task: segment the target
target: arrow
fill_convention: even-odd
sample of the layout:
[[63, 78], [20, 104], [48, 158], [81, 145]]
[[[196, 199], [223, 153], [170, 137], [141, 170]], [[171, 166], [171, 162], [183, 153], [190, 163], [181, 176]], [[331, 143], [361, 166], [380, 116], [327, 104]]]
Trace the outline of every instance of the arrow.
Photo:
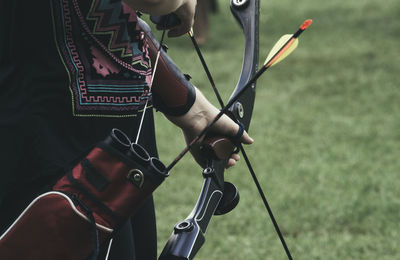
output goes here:
[[298, 38], [302, 32], [308, 28], [311, 24], [313, 20], [309, 19], [305, 20], [298, 30], [292, 35], [287, 36], [287, 35], [282, 36], [274, 46], [271, 51], [266, 60], [263, 67], [259, 70], [233, 98], [226, 104], [212, 121], [196, 136], [176, 158], [171, 162], [165, 170], [166, 172], [170, 171], [183, 156], [189, 151], [191, 147], [203, 137], [207, 132], [228, 110], [246, 90], [253, 85], [256, 81], [267, 69], [276, 64], [280, 62], [293, 52], [296, 48], [298, 44]]

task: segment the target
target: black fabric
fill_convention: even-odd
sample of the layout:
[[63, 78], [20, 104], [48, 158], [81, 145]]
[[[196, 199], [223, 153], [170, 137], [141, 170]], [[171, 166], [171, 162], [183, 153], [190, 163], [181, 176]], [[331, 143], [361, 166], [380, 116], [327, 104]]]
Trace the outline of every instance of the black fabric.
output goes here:
[[[29, 203], [38, 195], [49, 189], [52, 185], [79, 156], [108, 135], [112, 128], [119, 128], [134, 139], [138, 123], [138, 118], [96, 118], [72, 116], [71, 97], [67, 86], [68, 77], [56, 49], [54, 42], [49, 0], [42, 1], [16, 0], [10, 1], [0, 0], [0, 142], [1, 146], [0, 161], [2, 168], [0, 175], [0, 232], [4, 231]], [[138, 259], [156, 259], [156, 238], [153, 202], [150, 199], [137, 215], [146, 216], [135, 218], [135, 222], [146, 230], [133, 229], [135, 238], [148, 245], [145, 250], [132, 244], [133, 238], [116, 238], [123, 246], [115, 259], [135, 259], [133, 255], [139, 255]], [[152, 112], [147, 112], [140, 142], [155, 157], [156, 151], [153, 118]], [[127, 236], [132, 236], [132, 232], [125, 229]]]
[[154, 210], [152, 210], [154, 207], [154, 202], [151, 196], [142, 207], [142, 209], [136, 213], [134, 217], [131, 219], [132, 229], [134, 234], [141, 234], [141, 236], [135, 236], [134, 242], [136, 250], [136, 260], [157, 260], [157, 249], [156, 247], [157, 243], [155, 233], [156, 235], [156, 226], [150, 224], [155, 222], [156, 218]]
[[[153, 209], [154, 205], [153, 199], [149, 198], [144, 204], [142, 208], [133, 218], [123, 225], [114, 238], [112, 244], [109, 259], [128, 260], [157, 260], [157, 251], [155, 245], [157, 244], [156, 237], [152, 234], [156, 234], [156, 227], [150, 224], [155, 221], [155, 215]], [[102, 246], [102, 250], [100, 255], [100, 259], [105, 259], [109, 240]], [[131, 236], [132, 232], [135, 234], [141, 234], [141, 236]], [[129, 245], [135, 244], [134, 248]]]

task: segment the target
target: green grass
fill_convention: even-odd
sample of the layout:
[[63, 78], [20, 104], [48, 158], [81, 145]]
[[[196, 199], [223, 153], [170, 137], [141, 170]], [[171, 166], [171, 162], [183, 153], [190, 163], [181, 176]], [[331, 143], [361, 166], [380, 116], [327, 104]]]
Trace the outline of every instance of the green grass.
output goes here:
[[[250, 133], [256, 141], [247, 150], [291, 251], [295, 259], [399, 259], [400, 222], [400, 52], [398, 48], [400, 40], [400, 4], [399, 0], [319, 1], [315, 0], [293, 1], [262, 1], [260, 24], [260, 62], [281, 35], [294, 32], [304, 19], [312, 18], [315, 22], [301, 38], [299, 48], [288, 58], [265, 74], [258, 83], [257, 98]], [[206, 242], [195, 259], [285, 259], [285, 254], [243, 162], [229, 171], [226, 178], [237, 186], [242, 197], [237, 208], [227, 215], [213, 218], [206, 236]], [[220, 13], [211, 17], [211, 39], [202, 49], [217, 84], [226, 100], [232, 91], [240, 74], [243, 50], [243, 36], [228, 9], [228, 1], [220, 1]], [[194, 206], [202, 184], [201, 169], [187, 156], [172, 170], [170, 178], [155, 192], [160, 252], [169, 236], [175, 223], [185, 218]], [[183, 72], [193, 75], [193, 82], [217, 105], [204, 73], [189, 40], [183, 37], [176, 40], [168, 40], [169, 52]], [[185, 146], [179, 130], [157, 113], [158, 141], [160, 158], [168, 164]]]

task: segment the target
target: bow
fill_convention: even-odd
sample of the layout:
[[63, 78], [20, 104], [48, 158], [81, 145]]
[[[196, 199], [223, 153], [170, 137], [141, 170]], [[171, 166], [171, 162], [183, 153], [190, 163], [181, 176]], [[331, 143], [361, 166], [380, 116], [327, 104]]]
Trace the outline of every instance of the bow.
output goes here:
[[[239, 195], [234, 185], [224, 181], [224, 174], [225, 166], [227, 161], [214, 157], [208, 160], [207, 167], [203, 171], [204, 182], [198, 200], [192, 211], [186, 219], [176, 224], [173, 232], [160, 256], [159, 260], [178, 259], [193, 259], [196, 254], [205, 241], [205, 234], [209, 223], [214, 214], [223, 214], [228, 212], [235, 207], [239, 199]], [[259, 51], [258, 39], [259, 0], [231, 0], [231, 11], [242, 28], [245, 38], [245, 49], [241, 75], [232, 96], [239, 92], [256, 72], [258, 64], [258, 49]], [[254, 104], [256, 83], [254, 83], [234, 104], [230, 109], [231, 113], [237, 121], [243, 124], [245, 129], [248, 131]], [[222, 100], [216, 89], [210, 73], [205, 65], [205, 70], [221, 106], [223, 106]], [[203, 65], [205, 63], [192, 34], [190, 36]], [[246, 162], [248, 158], [244, 155]]]
[[[231, 97], [225, 107], [198, 46], [191, 32], [188, 32], [222, 108], [218, 115], [186, 148], [167, 168], [169, 170], [182, 158], [195, 142], [199, 140], [207, 131], [224, 113], [228, 113], [238, 123], [248, 130], [250, 123], [255, 97], [256, 79], [270, 67], [282, 60], [296, 48], [298, 36], [311, 24], [311, 20], [307, 20], [294, 35], [284, 35], [274, 46], [262, 68], [257, 72], [258, 56], [258, 30], [259, 0], [231, 0], [231, 11], [241, 26], [245, 36], [245, 52], [240, 79]], [[227, 138], [209, 137], [206, 142], [203, 149], [208, 159], [207, 166], [203, 171], [204, 183], [198, 200], [194, 208], [187, 218], [175, 225], [173, 232], [160, 256], [159, 260], [182, 259], [193, 259], [205, 241], [205, 233], [213, 215], [219, 215], [227, 213], [235, 207], [240, 199], [237, 189], [233, 184], [224, 181], [224, 169], [228, 156], [215, 153], [215, 146], [234, 147]], [[269, 214], [287, 255], [289, 259], [292, 259], [291, 255], [255, 174], [245, 151], [240, 143], [236, 143], [244, 158], [266, 208]]]

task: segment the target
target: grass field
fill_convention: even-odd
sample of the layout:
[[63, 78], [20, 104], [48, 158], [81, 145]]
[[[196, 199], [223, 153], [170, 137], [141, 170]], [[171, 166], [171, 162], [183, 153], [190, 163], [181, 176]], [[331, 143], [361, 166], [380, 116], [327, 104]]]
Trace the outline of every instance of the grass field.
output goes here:
[[[394, 0], [320, 1], [316, 0], [292, 1], [287, 0], [273, 1], [261, 0], [260, 37], [260, 62], [281, 35], [294, 32], [306, 18], [313, 18], [314, 24], [301, 36], [299, 48], [288, 58], [265, 74], [258, 83], [257, 98], [249, 134], [256, 140], [247, 150], [291, 251], [295, 259], [400, 259], [400, 137], [400, 1]], [[241, 201], [236, 209], [230, 213], [213, 219], [206, 236], [206, 242], [196, 258], [225, 260], [244, 259], [285, 259], [286, 256], [243, 161], [238, 166], [227, 171], [226, 178], [237, 186], [241, 195]], [[240, 74], [243, 50], [243, 36], [229, 11], [228, 1], [219, 1], [220, 12], [211, 18], [211, 39], [202, 49], [217, 84], [226, 100], [230, 95]], [[187, 156], [172, 170], [170, 178], [155, 192], [160, 252], [169, 236], [175, 223], [185, 218], [196, 202], [202, 183], [201, 169]], [[177, 40], [168, 40], [169, 52], [184, 73], [192, 74], [194, 83], [217, 105], [208, 82], [189, 40], [184, 37]], [[158, 141], [160, 157], [167, 164], [185, 147], [179, 130], [157, 113]]]

